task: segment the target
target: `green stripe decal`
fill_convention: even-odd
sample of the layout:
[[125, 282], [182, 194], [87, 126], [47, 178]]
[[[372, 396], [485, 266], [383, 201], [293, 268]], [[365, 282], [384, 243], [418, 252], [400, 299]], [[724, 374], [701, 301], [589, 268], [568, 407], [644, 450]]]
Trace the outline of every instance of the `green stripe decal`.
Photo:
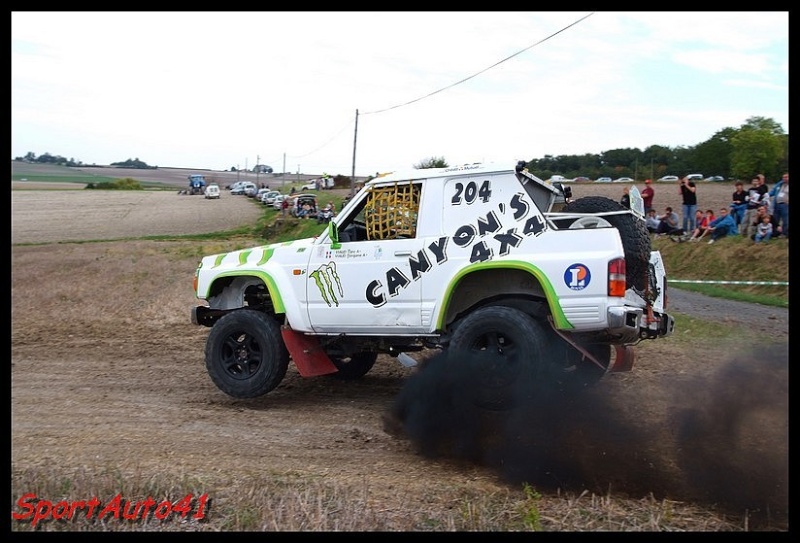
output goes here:
[[274, 248], [268, 248], [263, 251], [261, 259], [257, 262], [257, 266], [259, 266], [263, 265], [273, 256], [274, 252]]

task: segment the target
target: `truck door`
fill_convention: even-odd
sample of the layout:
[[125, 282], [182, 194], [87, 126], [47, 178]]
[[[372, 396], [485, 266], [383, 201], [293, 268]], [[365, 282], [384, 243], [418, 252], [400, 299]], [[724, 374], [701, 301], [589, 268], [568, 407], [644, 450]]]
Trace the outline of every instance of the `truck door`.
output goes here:
[[361, 204], [337, 221], [341, 231], [339, 248], [334, 248], [327, 236], [313, 249], [308, 268], [307, 294], [310, 323], [317, 333], [384, 334], [387, 326], [397, 327], [397, 332], [412, 334], [424, 332], [421, 314], [421, 290], [419, 278], [417, 258], [426, 240], [416, 237], [417, 215], [421, 193], [420, 185], [396, 185], [386, 188], [376, 189], [363, 196]]

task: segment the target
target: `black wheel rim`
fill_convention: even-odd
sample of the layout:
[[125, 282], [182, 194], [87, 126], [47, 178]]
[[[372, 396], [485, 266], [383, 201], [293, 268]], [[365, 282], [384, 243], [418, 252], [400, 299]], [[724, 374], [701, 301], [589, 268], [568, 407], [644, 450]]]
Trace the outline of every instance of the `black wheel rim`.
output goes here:
[[222, 344], [220, 358], [223, 369], [228, 376], [234, 379], [241, 380], [246, 380], [250, 378], [257, 372], [261, 365], [263, 351], [258, 341], [251, 335], [239, 332], [237, 333], [231, 333]]
[[500, 388], [505, 387], [514, 382], [519, 375], [520, 367], [519, 358], [520, 354], [518, 346], [511, 337], [497, 330], [489, 330], [477, 337], [470, 347], [470, 353], [478, 358], [478, 374], [488, 388]]

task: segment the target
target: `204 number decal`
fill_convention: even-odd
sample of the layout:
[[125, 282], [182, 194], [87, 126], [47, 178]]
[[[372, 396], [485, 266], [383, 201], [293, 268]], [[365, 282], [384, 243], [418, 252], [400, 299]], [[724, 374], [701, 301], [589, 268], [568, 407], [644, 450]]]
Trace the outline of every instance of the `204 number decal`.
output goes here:
[[451, 205], [460, 205], [464, 202], [469, 205], [475, 202], [478, 197], [485, 203], [489, 201], [491, 196], [491, 184], [489, 180], [484, 180], [479, 187], [475, 181], [471, 181], [465, 184], [459, 182], [455, 183], [456, 191], [451, 200]]

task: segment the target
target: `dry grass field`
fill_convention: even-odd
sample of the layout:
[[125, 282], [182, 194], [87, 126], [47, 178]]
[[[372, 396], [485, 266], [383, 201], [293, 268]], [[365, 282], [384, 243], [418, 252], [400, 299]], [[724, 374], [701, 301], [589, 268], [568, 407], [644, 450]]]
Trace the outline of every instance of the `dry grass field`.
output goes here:
[[[193, 275], [199, 256], [265, 242], [259, 239], [143, 240], [142, 236], [212, 232], [252, 223], [262, 209], [245, 198], [224, 193], [219, 201], [167, 191], [120, 192], [65, 190], [12, 190], [11, 467], [12, 512], [25, 518], [11, 520], [11, 531], [251, 531], [788, 531], [788, 368], [781, 342], [788, 336], [788, 322], [776, 320], [779, 348], [763, 344], [756, 331], [735, 322], [708, 323], [680, 317], [684, 328], [671, 339], [640, 344], [633, 372], [608, 376], [593, 392], [569, 405], [549, 404], [507, 416], [444, 419], [424, 396], [416, 397], [420, 418], [439, 423], [434, 449], [389, 425], [405, 396], [432, 386], [424, 370], [405, 367], [383, 356], [362, 381], [301, 377], [292, 366], [280, 387], [263, 397], [249, 401], [229, 399], [212, 384], [204, 369], [204, 342], [209, 330], [189, 324]], [[191, 495], [191, 516], [120, 520], [109, 514], [44, 520], [33, 526], [22, 499], [32, 504], [85, 501], [97, 496], [103, 507], [120, 499], [176, 502]], [[700, 206], [726, 205], [731, 186], [700, 184]], [[677, 205], [677, 186], [656, 185], [656, 206]], [[618, 200], [622, 186], [593, 186]], [[202, 495], [209, 497], [201, 519], [196, 519]], [[459, 454], [457, 444], [469, 443], [473, 454]], [[445, 388], [435, 388], [434, 397], [453, 393]], [[575, 185], [576, 197], [591, 186]]]

